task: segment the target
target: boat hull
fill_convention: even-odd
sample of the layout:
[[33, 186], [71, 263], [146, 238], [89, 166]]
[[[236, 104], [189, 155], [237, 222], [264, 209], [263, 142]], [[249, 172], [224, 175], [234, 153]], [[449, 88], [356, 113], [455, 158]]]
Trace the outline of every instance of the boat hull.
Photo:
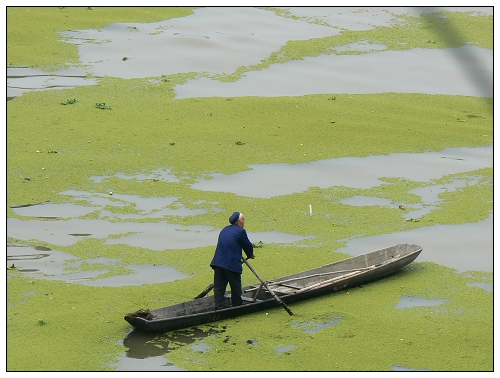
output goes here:
[[[413, 244], [398, 244], [398, 245], [378, 250], [336, 262], [303, 272], [279, 278], [268, 282], [271, 289], [286, 304], [297, 302], [353, 287], [380, 279], [398, 271], [415, 260], [423, 248]], [[244, 305], [215, 310], [213, 296], [206, 297], [154, 310], [141, 310], [126, 315], [124, 319], [136, 328], [154, 332], [166, 332], [186, 328], [266, 310], [280, 306], [274, 297], [258, 284], [243, 287]], [[226, 300], [229, 306], [230, 292], [226, 292]]]

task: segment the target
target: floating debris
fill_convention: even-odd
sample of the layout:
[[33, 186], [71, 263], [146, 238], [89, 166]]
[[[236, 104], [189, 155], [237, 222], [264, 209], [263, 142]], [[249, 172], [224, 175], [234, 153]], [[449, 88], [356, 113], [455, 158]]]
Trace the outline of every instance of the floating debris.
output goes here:
[[75, 98], [72, 98], [68, 99], [66, 101], [62, 101], [61, 104], [64, 105], [71, 104], [75, 104], [78, 100]]
[[110, 107], [112, 106], [106, 105], [106, 103], [97, 102], [96, 104], [96, 108], [109, 110], [113, 109]]

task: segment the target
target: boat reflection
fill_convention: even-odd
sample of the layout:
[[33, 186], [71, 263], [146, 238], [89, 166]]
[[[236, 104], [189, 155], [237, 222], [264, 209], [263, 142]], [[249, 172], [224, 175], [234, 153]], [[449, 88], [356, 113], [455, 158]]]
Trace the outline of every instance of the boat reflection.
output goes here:
[[128, 334], [123, 341], [123, 345], [128, 349], [126, 353], [127, 358], [141, 359], [165, 355], [173, 350], [183, 346], [196, 343], [211, 335], [225, 332], [226, 326], [218, 328], [211, 326], [200, 328], [195, 327], [187, 329], [160, 334], [143, 331], [139, 329], [135, 329]]

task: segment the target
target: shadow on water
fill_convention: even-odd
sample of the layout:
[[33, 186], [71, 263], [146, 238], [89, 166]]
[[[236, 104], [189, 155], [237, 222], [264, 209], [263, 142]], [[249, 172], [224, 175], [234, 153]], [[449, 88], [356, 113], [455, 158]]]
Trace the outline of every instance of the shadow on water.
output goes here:
[[[226, 332], [226, 326], [218, 327], [210, 325], [202, 329], [197, 327], [161, 334], [135, 329], [130, 332], [123, 340], [123, 344], [127, 349], [124, 355], [120, 356], [119, 361], [113, 364], [119, 371], [128, 370], [146, 370], [150, 371], [161, 370], [183, 370], [168, 361], [168, 354], [172, 351], [178, 348], [190, 345], [193, 351], [203, 353], [212, 347], [203, 341], [213, 336]], [[313, 334], [340, 322], [343, 319], [335, 315], [330, 315], [327, 320], [321, 321], [312, 320], [293, 324], [292, 327], [298, 329], [307, 334]], [[293, 345], [275, 346], [276, 354], [286, 353], [299, 347]], [[245, 344], [257, 347], [259, 344], [259, 340], [247, 340]], [[222, 342], [236, 345], [230, 336], [226, 336]]]
[[[432, 12], [439, 12], [443, 10], [438, 7], [416, 7], [422, 18], [432, 25], [438, 35], [451, 45], [456, 45], [460, 46], [467, 45], [469, 41], [466, 40], [452, 22], [448, 22], [437, 13]], [[451, 53], [455, 55], [456, 61], [463, 67], [463, 73], [469, 77], [471, 83], [481, 91], [485, 88], [493, 88], [492, 76], [483, 70], [471, 70], [470, 67], [480, 67], [483, 63], [473, 54], [464, 55], [460, 54], [458, 49], [451, 49]]]
[[130, 332], [123, 340], [123, 344], [127, 349], [124, 355], [120, 356], [119, 361], [110, 365], [120, 371], [137, 371], [141, 370], [154, 371], [174, 371], [184, 370], [170, 363], [166, 357], [172, 351], [178, 348], [188, 345], [192, 345], [193, 350], [204, 352], [209, 346], [203, 343], [204, 339], [213, 335], [225, 332], [225, 326], [218, 328], [210, 326], [204, 329], [196, 328], [192, 328], [161, 334], [153, 333], [137, 329]]

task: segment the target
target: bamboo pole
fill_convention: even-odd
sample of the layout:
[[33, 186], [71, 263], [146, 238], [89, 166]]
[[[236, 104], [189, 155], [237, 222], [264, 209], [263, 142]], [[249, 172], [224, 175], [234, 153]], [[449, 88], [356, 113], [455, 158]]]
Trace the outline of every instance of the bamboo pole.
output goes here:
[[254, 274], [261, 282], [272, 295], [274, 298], [288, 313], [292, 317], [293, 313], [288, 307], [272, 290], [268, 285], [258, 274], [243, 256], [242, 255], [242, 260], [249, 268]]

